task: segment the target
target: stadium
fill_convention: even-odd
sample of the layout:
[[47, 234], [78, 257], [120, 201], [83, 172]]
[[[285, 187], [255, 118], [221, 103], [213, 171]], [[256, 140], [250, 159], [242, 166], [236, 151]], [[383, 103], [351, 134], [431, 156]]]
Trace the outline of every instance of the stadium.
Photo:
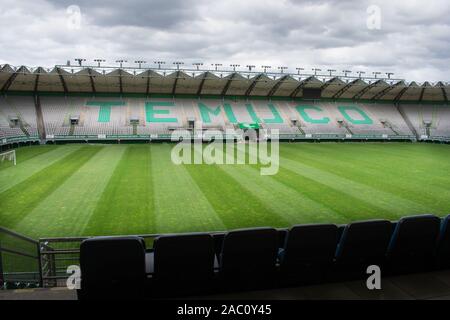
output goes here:
[[[91, 304], [106, 319], [107, 312], [144, 313], [152, 318], [161, 313], [164, 318], [288, 318], [305, 316], [308, 306], [317, 317], [327, 310], [332, 316], [384, 312], [379, 301], [358, 313], [354, 300], [416, 300], [400, 312], [419, 306], [418, 300], [450, 300], [450, 45], [450, 7], [446, 0], [417, 1], [251, 0], [208, 1], [204, 0], [75, 0], [0, 0], [0, 231], [0, 309], [24, 317], [26, 312], [41, 316], [92, 315]], [[10, 300], [72, 300], [58, 313], [55, 304], [17, 307]], [[351, 305], [321, 302], [321, 308], [307, 300], [351, 300]], [[125, 301], [136, 306], [120, 308]]]
[[[9, 287], [60, 286], [66, 284], [67, 268], [88, 255], [84, 268], [93, 268], [92, 261], [114, 261], [131, 276], [120, 290], [130, 295], [130, 287], [136, 286], [140, 254], [144, 256], [146, 274], [154, 272], [159, 294], [187, 294], [193, 283], [202, 295], [217, 271], [232, 289], [272, 287], [275, 260], [271, 255], [280, 249], [303, 252], [305, 261], [292, 258], [285, 263], [278, 262], [284, 284], [320, 283], [327, 279], [329, 268], [338, 268], [337, 278], [344, 279], [361, 276], [361, 268], [373, 263], [384, 264], [386, 251], [394, 273], [429, 270], [449, 264], [449, 233], [446, 216], [450, 208], [448, 185], [450, 126], [449, 85], [441, 82], [420, 84], [378, 75], [371, 77], [314, 73], [257, 72], [249, 68], [243, 71], [211, 70], [194, 67], [130, 67], [86, 66], [80, 64], [56, 66], [52, 69], [0, 66], [0, 135], [3, 161], [0, 168], [0, 209], [2, 240], [2, 282]], [[232, 142], [232, 147], [275, 143], [272, 132], [277, 132], [279, 143], [279, 167], [274, 175], [260, 175], [261, 161], [250, 164], [173, 164], [170, 151], [181, 141], [199, 142], [201, 150], [218, 138], [210, 132], [222, 133], [223, 142]], [[100, 275], [93, 269], [81, 278], [91, 295], [98, 294], [98, 285], [92, 279]], [[184, 272], [174, 278], [172, 260], [185, 260]], [[228, 251], [228, 265], [208, 260], [208, 256], [224, 255]], [[234, 255], [247, 262], [248, 269], [233, 265]], [[138, 269], [123, 267], [133, 260]], [[334, 253], [338, 244], [347, 250]]]

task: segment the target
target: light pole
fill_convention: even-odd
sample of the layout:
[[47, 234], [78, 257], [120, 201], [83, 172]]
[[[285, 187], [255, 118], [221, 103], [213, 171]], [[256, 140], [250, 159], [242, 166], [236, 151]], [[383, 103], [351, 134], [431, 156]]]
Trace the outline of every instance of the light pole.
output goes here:
[[330, 69], [326, 70], [330, 73], [329, 74], [331, 78], [333, 72], [337, 72], [336, 71], [335, 69]]
[[173, 62], [174, 66], [175, 64], [177, 68], [178, 71], [179, 69], [181, 64], [182, 66], [184, 63], [185, 62], [180, 62], [176, 61], [178, 62]]
[[375, 79], [377, 79], [377, 75], [381, 74], [381, 72], [372, 72], [372, 74], [373, 74]]
[[233, 68], [234, 73], [236, 71], [236, 67], [239, 67], [241, 65], [237, 64], [230, 64], [231, 68], [232, 66]]
[[127, 62], [127, 60], [119, 59], [121, 60], [117, 60], [114, 62], [119, 63], [121, 69], [123, 67], [123, 63], [126, 62]]
[[386, 72], [386, 74], [388, 78], [389, 80], [393, 74], [394, 76], [394, 73], [390, 72]]
[[101, 66], [101, 62], [105, 62], [107, 60], [101, 59], [95, 59], [92, 61], [97, 62], [97, 66], [100, 67]]
[[289, 68], [283, 66], [279, 66], [278, 68], [283, 75], [284, 71], [285, 70]]
[[345, 77], [347, 77], [348, 74], [353, 72], [349, 70], [344, 70], [341, 72], [343, 72]]
[[360, 79], [361, 79], [361, 75], [367, 73], [363, 71], [358, 71], [355, 73], [358, 73]]
[[221, 66], [222, 66], [222, 64], [216, 63], [214, 64], [210, 64], [215, 67], [215, 71], [218, 71], [218, 67]]
[[86, 59], [80, 58], [75, 58], [74, 60], [78, 62], [79, 66], [82, 66], [82, 62], [86, 61]]
[[142, 60], [138, 60], [133, 62], [136, 63], [139, 65], [139, 69], [141, 69], [143, 63], [144, 64], [147, 62]]
[[315, 77], [317, 75], [317, 71], [321, 71], [321, 69], [316, 68], [312, 68], [312, 72], [313, 70], [314, 72]]
[[249, 70], [250, 73], [254, 67], [255, 69], [255, 65], [248, 65], [246, 66]]
[[158, 69], [161, 69], [161, 65], [165, 64], [167, 62], [163, 61], [154, 61], [155, 64], [158, 64]]
[[265, 74], [268, 68], [269, 70], [271, 67], [272, 66], [264, 65], [260, 67], [264, 68], [263, 69]]
[[196, 69], [199, 70], [199, 67], [203, 65], [203, 63], [199, 62], [197, 63], [193, 63], [192, 65], [196, 66]]

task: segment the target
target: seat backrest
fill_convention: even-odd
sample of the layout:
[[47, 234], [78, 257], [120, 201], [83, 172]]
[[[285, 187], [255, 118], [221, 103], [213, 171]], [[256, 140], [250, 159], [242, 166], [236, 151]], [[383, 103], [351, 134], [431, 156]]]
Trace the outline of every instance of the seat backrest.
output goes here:
[[336, 225], [332, 224], [313, 224], [309, 225], [303, 225], [293, 226], [289, 231], [285, 243], [281, 261], [282, 266], [288, 266], [290, 265], [294, 267], [299, 264], [330, 263], [333, 261], [337, 243], [337, 233], [338, 229]]
[[438, 253], [437, 251], [438, 256], [439, 266], [447, 268], [450, 267], [450, 215], [448, 215], [442, 220], [439, 238], [438, 243]]
[[413, 268], [415, 264], [424, 265], [431, 263], [434, 256], [440, 229], [440, 224], [441, 220], [437, 217], [433, 215], [420, 215], [416, 216], [405, 217], [399, 220], [393, 233], [388, 249], [388, 257], [395, 268], [395, 263], [404, 267]]
[[382, 262], [386, 253], [393, 231], [393, 226], [391, 222], [386, 220], [372, 220], [370, 221], [363, 221], [351, 223], [346, 226], [339, 242], [336, 254], [336, 261], [341, 263], [370, 262]]
[[231, 231], [225, 235], [220, 258], [220, 268], [222, 273], [229, 274], [245, 274], [249, 275], [271, 272], [275, 270], [277, 252], [278, 250], [278, 233], [276, 229], [272, 228], [255, 228], [253, 229], [244, 229]]
[[80, 248], [81, 286], [81, 290], [86, 292], [90, 290], [100, 290], [106, 294], [112, 289], [137, 288], [143, 287], [146, 275], [145, 272], [145, 244], [142, 238], [138, 237], [130, 236], [128, 237], [97, 237], [84, 240], [81, 244]]
[[210, 234], [202, 233], [197, 234], [175, 235], [166, 235], [156, 238], [154, 242], [154, 264], [155, 278], [160, 279], [175, 279], [180, 280], [187, 279], [200, 278], [211, 279], [214, 273], [214, 262], [215, 254], [213, 237]]

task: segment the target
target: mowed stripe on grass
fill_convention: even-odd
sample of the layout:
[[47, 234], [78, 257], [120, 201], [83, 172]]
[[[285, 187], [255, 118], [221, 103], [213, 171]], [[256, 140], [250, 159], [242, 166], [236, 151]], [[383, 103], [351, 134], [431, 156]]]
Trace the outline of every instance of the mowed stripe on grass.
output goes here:
[[363, 213], [376, 217], [378, 215], [382, 216], [385, 212], [378, 208], [373, 206], [369, 203], [357, 198], [353, 197], [338, 190], [303, 176], [294, 173], [281, 167], [277, 175], [273, 176], [278, 182], [287, 186], [295, 190], [304, 196], [328, 208], [336, 213], [336, 216], [331, 217], [326, 215], [317, 215], [313, 214], [311, 219], [307, 222], [329, 222], [332, 217], [334, 223], [345, 223], [351, 221], [355, 217], [359, 216]]
[[[21, 147], [18, 149], [16, 149], [16, 158], [18, 163], [23, 163], [27, 160], [44, 153], [48, 152], [57, 148], [59, 147], [52, 145], [34, 145], [32, 146], [25, 146]], [[0, 162], [0, 170], [2, 170], [13, 166], [13, 162], [11, 161], [3, 161], [5, 162]], [[2, 152], [7, 152], [7, 150], [6, 150]]]
[[224, 230], [225, 226], [207, 198], [191, 176], [184, 165], [176, 165], [171, 162], [170, 154], [173, 145], [161, 144], [161, 145], [151, 145], [154, 199], [156, 228], [157, 232], [178, 232], [199, 231]]
[[[72, 145], [45, 147], [45, 152], [34, 152], [32, 148], [17, 149], [18, 159], [22, 159], [15, 168], [2, 168], [0, 172], [11, 169], [23, 170], [30, 163], [52, 152], [66, 149], [73, 151], [39, 168], [22, 181], [12, 177], [17, 183], [0, 193], [0, 225], [37, 237], [60, 235], [66, 236], [120, 234], [160, 233], [221, 230], [265, 225], [279, 227], [300, 223], [330, 222], [337, 223], [376, 218], [397, 219], [401, 216], [427, 212], [442, 215], [450, 211], [450, 174], [450, 146], [421, 144], [342, 144], [332, 143], [310, 144], [280, 144], [281, 157], [280, 170], [276, 176], [260, 176], [259, 165], [174, 165], [169, 157], [173, 144], [102, 146], [88, 146]], [[423, 187], [423, 197], [419, 193]]]
[[153, 190], [151, 156], [150, 147], [147, 145], [128, 145], [116, 168], [97, 205], [94, 212], [91, 216], [88, 224], [83, 233], [85, 235], [100, 235], [145, 234], [157, 232], [155, 225], [153, 198]]
[[191, 176], [195, 181], [222, 220], [227, 229], [261, 226], [271, 226], [280, 227], [288, 225], [288, 221], [265, 205], [265, 203], [244, 188], [233, 178], [227, 174], [217, 165], [185, 165], [186, 168]]
[[[335, 146], [325, 149], [315, 148], [311, 146], [303, 146], [301, 153], [293, 147], [284, 148], [283, 154], [294, 160], [305, 162], [314, 167], [353, 180], [390, 193], [401, 195], [401, 197], [415, 202], [419, 199], [421, 203], [434, 212], [441, 214], [444, 206], [449, 203], [450, 195], [450, 175], [442, 173], [450, 171], [450, 164], [444, 159], [430, 163], [430, 159], [437, 155], [442, 156], [444, 149], [438, 145], [427, 146], [422, 153], [417, 152], [412, 144], [400, 147], [405, 154], [412, 155], [415, 160], [411, 164], [410, 157], [402, 157], [390, 151], [393, 146], [384, 144], [360, 144], [358, 145], [351, 145], [352, 149], [347, 146], [343, 145], [339, 153]], [[351, 149], [360, 151], [351, 153]], [[433, 156], [430, 156], [427, 152], [432, 152]]]
[[[61, 159], [78, 150], [82, 146], [77, 146], [64, 146], [56, 148], [45, 148], [40, 149], [39, 147], [28, 148], [23, 151], [27, 154], [26, 159], [22, 159], [22, 150], [17, 151], [17, 160], [20, 165], [18, 166], [10, 166], [0, 171], [0, 193], [24, 181], [36, 173], [51, 165]], [[45, 150], [45, 152], [41, 154], [41, 150]]]
[[[83, 231], [96, 207], [101, 196], [126, 148], [121, 146], [104, 146], [95, 154], [57, 188], [50, 194], [19, 223], [16, 227], [25, 233], [31, 235], [35, 235], [37, 231], [46, 230], [45, 237], [67, 236], [71, 236], [83, 234]], [[50, 215], [51, 219], [47, 219]]]
[[[29, 178], [4, 192], [0, 193], [0, 213], [2, 226], [12, 228], [19, 232], [23, 231], [14, 227], [38, 206], [41, 201], [43, 201], [85, 163], [103, 147], [83, 147], [73, 152], [55, 163], [34, 174]], [[35, 230], [32, 235], [46, 235], [47, 226], [44, 230]], [[45, 219], [49, 225], [53, 217], [48, 213]], [[26, 229], [33, 229], [32, 225]], [[95, 178], [91, 176], [90, 179]]]
[[[345, 178], [313, 167], [284, 157], [280, 157], [280, 165], [284, 168], [296, 174], [303, 176], [349, 195], [353, 197], [369, 203], [373, 206], [377, 207], [386, 212], [390, 213], [388, 218], [394, 219], [404, 215], [421, 213], [425, 212], [429, 209], [420, 203], [405, 199], [398, 195], [375, 188], [362, 183], [351, 180], [351, 177]], [[361, 213], [362, 216], [367, 214]], [[365, 218], [370, 218], [366, 216]]]
[[342, 220], [342, 216], [333, 210], [297, 191], [300, 188], [292, 188], [274, 179], [274, 176], [261, 176], [260, 165], [225, 165], [219, 166], [222, 170], [236, 181], [241, 187], [249, 192], [263, 203], [265, 207], [270, 208], [273, 213], [281, 217], [288, 222], [286, 226], [306, 222], [319, 222], [325, 219]]

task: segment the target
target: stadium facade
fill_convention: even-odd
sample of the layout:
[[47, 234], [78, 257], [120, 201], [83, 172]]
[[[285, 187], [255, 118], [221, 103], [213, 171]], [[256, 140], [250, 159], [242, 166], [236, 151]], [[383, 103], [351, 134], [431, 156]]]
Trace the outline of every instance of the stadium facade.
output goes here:
[[252, 71], [251, 65], [248, 71], [230, 71], [190, 69], [150, 68], [122, 68], [94, 66], [55, 66], [53, 69], [4, 66], [0, 70], [0, 143], [4, 145], [33, 142], [121, 140], [137, 140], [152, 141], [169, 139], [173, 130], [186, 129], [195, 137], [205, 138], [204, 130], [213, 129], [222, 131], [237, 130], [231, 139], [242, 137], [242, 128], [249, 124], [264, 129], [279, 129], [281, 139], [296, 140], [344, 139], [351, 140], [419, 140], [450, 141], [450, 111], [448, 101], [450, 84], [441, 82], [420, 84], [403, 80], [377, 76], [369, 77], [343, 75], [302, 73], [300, 68], [298, 74], [261, 72]]
[[[325, 74], [284, 73], [254, 72], [251, 67], [245, 72], [215, 70], [155, 68], [122, 68], [82, 66], [56, 66], [52, 69], [2, 66], [0, 70], [0, 147], [6, 149], [17, 144], [80, 141], [162, 141], [171, 139], [171, 132], [181, 129], [193, 138], [207, 139], [208, 128], [231, 133], [231, 139], [243, 139], [248, 129], [277, 129], [282, 140], [394, 140], [450, 142], [449, 83], [408, 83], [401, 79], [371, 77]], [[72, 276], [77, 276], [74, 283], [79, 299], [161, 298], [267, 289], [366, 279], [368, 266], [381, 266], [384, 275], [393, 276], [411, 273], [446, 270], [450, 265], [450, 216], [442, 218], [432, 215], [417, 215], [394, 221], [382, 220], [358, 221], [338, 226], [331, 223], [295, 225], [289, 228], [255, 228], [204, 233], [178, 234], [149, 234], [121, 237], [73, 237], [33, 239], [0, 226], [3, 246], [0, 251], [33, 260], [26, 265], [13, 260], [6, 265], [0, 260], [0, 285], [4, 288], [69, 286]], [[328, 174], [321, 177], [332, 178], [338, 192], [350, 186], [350, 194], [365, 193], [386, 202], [399, 201], [404, 210], [417, 206], [414, 202], [375, 188], [361, 188], [362, 184]], [[299, 167], [294, 163], [288, 170], [294, 175], [308, 166]], [[397, 203], [389, 203], [399, 217]], [[24, 243], [30, 247], [31, 254], [23, 252]], [[20, 210], [27, 205], [24, 201], [17, 201]], [[309, 171], [308, 179], [321, 170]], [[439, 186], [433, 190], [447, 191]]]

